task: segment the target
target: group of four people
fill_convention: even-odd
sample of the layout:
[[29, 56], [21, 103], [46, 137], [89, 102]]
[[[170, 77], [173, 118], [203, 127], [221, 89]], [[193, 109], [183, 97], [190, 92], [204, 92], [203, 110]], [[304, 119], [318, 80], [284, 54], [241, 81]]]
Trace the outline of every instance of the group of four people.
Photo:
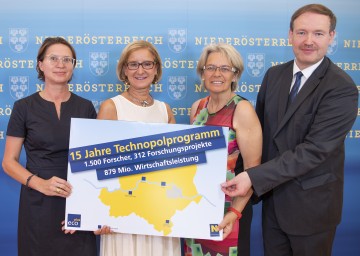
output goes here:
[[[162, 72], [162, 63], [158, 52], [152, 44], [145, 41], [136, 41], [127, 45], [123, 51], [117, 65], [117, 77], [129, 87], [123, 93], [103, 102], [97, 115], [91, 102], [70, 92], [68, 88], [76, 62], [76, 54], [73, 48], [66, 40], [57, 37], [45, 39], [38, 52], [37, 63], [38, 78], [44, 81], [44, 89], [15, 103], [8, 125], [3, 167], [6, 173], [22, 184], [20, 197], [18, 235], [18, 255], [97, 255], [95, 235], [101, 235], [100, 255], [147, 255], [162, 256], [191, 255], [191, 244], [200, 244], [204, 254], [215, 255], [228, 255], [231, 250], [241, 256], [250, 255], [250, 230], [252, 215], [252, 202], [263, 201], [263, 239], [265, 255], [330, 255], [337, 225], [340, 223], [343, 193], [344, 159], [344, 140], [356, 118], [358, 103], [358, 92], [352, 79], [326, 57], [327, 49], [334, 39], [336, 19], [332, 11], [323, 5], [311, 4], [299, 8], [291, 18], [289, 37], [296, 59], [269, 69], [264, 78], [257, 98], [256, 111], [248, 101], [234, 92], [244, 69], [242, 58], [233, 46], [221, 43], [205, 46], [198, 62], [197, 72], [210, 95], [192, 104], [189, 123], [197, 125], [211, 125], [229, 127], [229, 138], [227, 174], [229, 181], [219, 181], [226, 196], [225, 215], [219, 226], [224, 232], [224, 241], [184, 239], [182, 243], [179, 238], [113, 233], [108, 226], [93, 232], [64, 230], [65, 198], [71, 194], [72, 186], [66, 180], [70, 125], [71, 117], [113, 120], [138, 121], [153, 123], [176, 123], [169, 105], [153, 98], [150, 92], [151, 85], [161, 80]], [[289, 103], [288, 96], [295, 83], [300, 86], [293, 101]], [[25, 168], [18, 162], [23, 145], [25, 149], [27, 161]], [[302, 71], [300, 78], [296, 83], [295, 73]]]

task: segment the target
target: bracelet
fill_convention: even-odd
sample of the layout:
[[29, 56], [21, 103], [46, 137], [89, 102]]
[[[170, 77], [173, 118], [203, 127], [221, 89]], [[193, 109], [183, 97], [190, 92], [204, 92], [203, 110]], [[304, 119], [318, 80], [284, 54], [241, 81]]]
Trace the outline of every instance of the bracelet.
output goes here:
[[30, 187], [28, 186], [30, 181], [31, 180], [33, 176], [37, 176], [39, 174], [33, 174], [31, 175], [27, 178], [25, 186], [28, 188]]
[[237, 216], [238, 221], [242, 216], [242, 215], [239, 211], [232, 207], [228, 207], [228, 211], [230, 211], [236, 214]]

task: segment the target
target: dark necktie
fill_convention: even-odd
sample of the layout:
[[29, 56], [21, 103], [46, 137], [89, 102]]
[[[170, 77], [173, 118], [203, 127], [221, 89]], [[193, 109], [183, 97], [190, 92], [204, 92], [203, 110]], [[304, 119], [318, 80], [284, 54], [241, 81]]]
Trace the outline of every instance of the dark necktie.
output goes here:
[[291, 104], [294, 100], [296, 97], [297, 93], [298, 93], [301, 82], [301, 78], [303, 75], [301, 71], [298, 71], [295, 75], [296, 77], [295, 82], [291, 90], [289, 95], [288, 104]]

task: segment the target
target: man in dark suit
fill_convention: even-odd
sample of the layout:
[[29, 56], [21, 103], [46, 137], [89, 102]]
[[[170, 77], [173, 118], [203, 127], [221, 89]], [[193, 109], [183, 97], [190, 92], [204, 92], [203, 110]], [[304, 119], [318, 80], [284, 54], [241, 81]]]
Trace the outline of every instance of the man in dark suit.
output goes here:
[[[230, 196], [244, 196], [251, 187], [255, 194], [263, 199], [263, 210], [262, 214], [264, 247], [265, 255], [273, 256], [284, 255], [331, 255], [332, 246], [337, 226], [341, 219], [343, 197], [344, 169], [344, 141], [356, 118], [358, 105], [358, 92], [352, 79], [325, 56], [328, 47], [333, 41], [335, 34], [336, 17], [326, 6], [315, 4], [311, 4], [298, 9], [291, 18], [289, 37], [296, 60], [270, 68], [265, 75], [257, 100], [256, 109], [263, 128], [263, 149], [262, 164], [242, 172], [232, 180], [222, 184], [223, 191]], [[291, 87], [298, 87], [294, 93]], [[298, 71], [302, 71], [300, 75], [296, 75]]]

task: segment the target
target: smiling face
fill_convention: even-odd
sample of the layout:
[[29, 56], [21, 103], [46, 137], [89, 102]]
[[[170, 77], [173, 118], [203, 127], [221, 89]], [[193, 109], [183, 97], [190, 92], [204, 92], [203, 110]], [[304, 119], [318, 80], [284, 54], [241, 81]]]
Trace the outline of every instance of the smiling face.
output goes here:
[[[136, 69], [131, 71], [128, 67], [125, 67], [125, 74], [130, 85], [135, 87], [139, 89], [149, 87], [155, 79], [155, 77], [157, 74], [157, 65], [159, 64], [155, 64], [151, 69], [144, 69], [142, 65], [138, 65], [140, 66]], [[155, 61], [155, 58], [149, 50], [145, 48], [141, 49], [139, 49], [131, 53], [128, 58], [127, 63], [138, 63], [151, 62]]]
[[216, 67], [226, 67], [230, 67], [230, 71], [225, 72], [224, 73], [225, 69], [222, 71], [218, 68], [214, 71], [205, 69], [202, 74], [202, 79], [204, 80], [205, 88], [211, 93], [231, 92], [231, 83], [236, 80], [235, 73], [231, 71], [232, 64], [225, 55], [219, 52], [211, 52], [208, 56], [205, 66], [209, 66], [211, 65]]
[[[64, 57], [69, 57], [73, 58], [71, 50], [69, 47], [63, 44], [52, 44], [47, 50], [44, 57], [43, 61], [39, 61], [39, 68], [44, 74], [44, 78], [45, 83], [58, 84], [67, 84], [71, 78], [73, 73], [73, 63], [67, 63], [60, 59]], [[61, 58], [57, 61], [53, 61], [50, 59], [54, 59], [54, 56]]]
[[296, 63], [301, 70], [310, 66], [318, 62], [326, 55], [328, 47], [333, 41], [335, 33], [335, 31], [330, 31], [330, 18], [325, 15], [307, 12], [301, 15], [294, 20], [293, 31], [290, 30], [289, 35], [289, 42], [293, 45], [293, 49], [296, 59]]

